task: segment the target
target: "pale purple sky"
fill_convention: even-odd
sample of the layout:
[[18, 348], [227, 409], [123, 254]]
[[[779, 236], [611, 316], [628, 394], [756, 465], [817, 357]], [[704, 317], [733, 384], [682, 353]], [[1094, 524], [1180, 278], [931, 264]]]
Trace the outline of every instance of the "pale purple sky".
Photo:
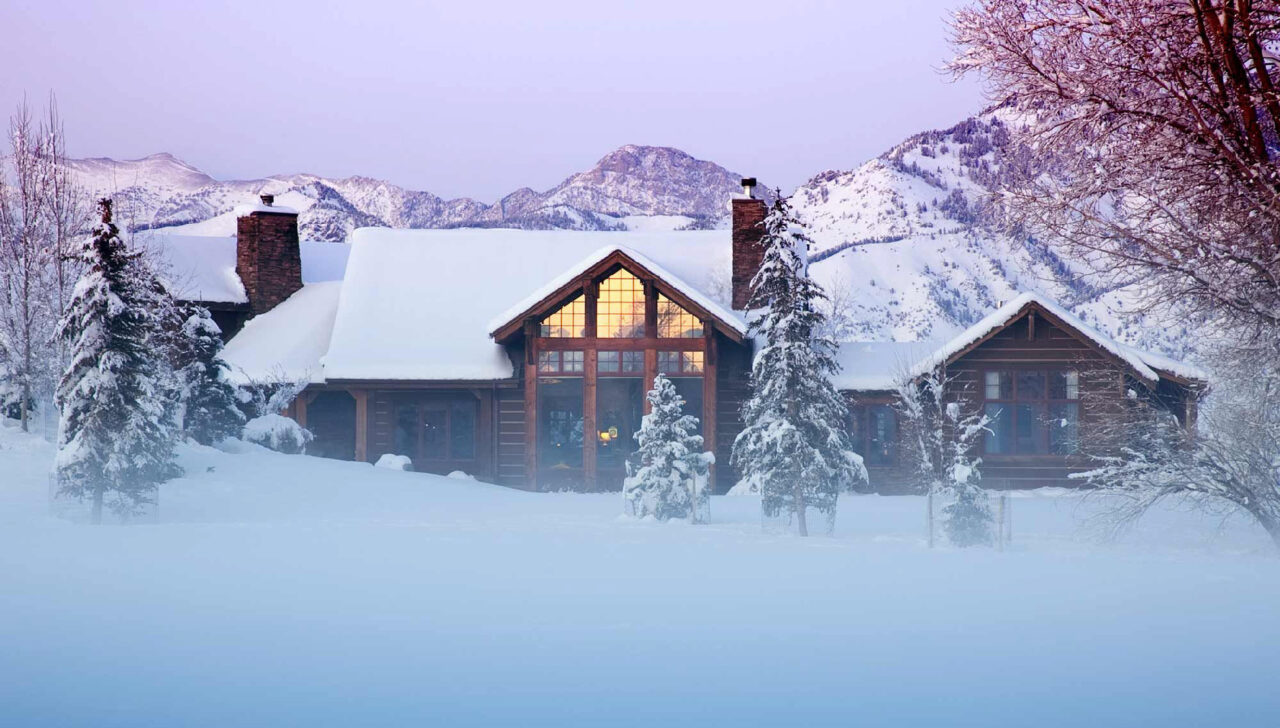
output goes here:
[[52, 0], [6, 0], [1, 4], [0, 111], [8, 112], [25, 93], [38, 106], [51, 89], [57, 93], [74, 155], [132, 158], [167, 150], [222, 180], [302, 171], [334, 176], [365, 174], [449, 197], [466, 195], [490, 201], [523, 185], [544, 190], [624, 143], [670, 145], [789, 190], [821, 170], [854, 167], [916, 131], [949, 125], [982, 108], [976, 83], [954, 83], [938, 70], [949, 53], [944, 18], [959, 0], [715, 2], [699, 0], [490, 2], [276, 1], [225, 3]]

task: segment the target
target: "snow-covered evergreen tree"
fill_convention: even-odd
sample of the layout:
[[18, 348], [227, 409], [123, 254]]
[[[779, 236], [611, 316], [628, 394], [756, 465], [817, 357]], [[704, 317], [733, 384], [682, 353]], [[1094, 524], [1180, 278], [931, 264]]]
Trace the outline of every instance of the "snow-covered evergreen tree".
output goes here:
[[206, 308], [196, 305], [186, 307], [186, 316], [179, 330], [177, 371], [184, 406], [183, 429], [188, 436], [202, 444], [213, 444], [226, 438], [238, 436], [246, 421], [237, 404], [236, 389], [227, 379], [228, 365], [220, 356], [223, 345], [219, 328]]
[[760, 493], [765, 516], [794, 515], [800, 535], [808, 535], [807, 508], [816, 508], [833, 527], [839, 491], [867, 479], [861, 457], [852, 450], [849, 434], [847, 403], [830, 381], [838, 369], [835, 342], [824, 336], [823, 291], [807, 274], [808, 237], [801, 223], [792, 215], [786, 200], [780, 196], [763, 220], [763, 262], [752, 283], [750, 331], [764, 344], [755, 359], [751, 376], [753, 394], [743, 405], [744, 429], [734, 441], [733, 462], [743, 476], [738, 488]]
[[110, 200], [100, 201], [101, 220], [80, 253], [85, 269], [59, 326], [59, 334], [70, 352], [70, 363], [56, 392], [60, 411], [59, 451], [54, 465], [60, 494], [93, 500], [93, 521], [99, 524], [104, 503], [119, 515], [128, 516], [153, 501], [158, 484], [180, 473], [174, 461], [173, 401], [166, 391], [170, 377], [164, 352], [156, 347], [161, 325], [156, 313], [168, 304], [157, 297], [154, 278], [137, 253], [128, 251], [112, 221]]
[[640, 447], [635, 456], [638, 466], [624, 481], [624, 497], [634, 515], [642, 517], [651, 515], [660, 520], [688, 517], [695, 523], [709, 503], [708, 478], [709, 467], [714, 461], [714, 453], [703, 451], [703, 437], [698, 434], [699, 422], [696, 417], [684, 413], [684, 400], [665, 376], [659, 373], [655, 378], [653, 389], [646, 394], [651, 411], [642, 418], [642, 428], [634, 435]]
[[980, 486], [980, 458], [975, 456], [978, 440], [987, 429], [989, 418], [979, 412], [965, 410], [961, 405], [965, 398], [943, 366], [919, 375], [904, 374], [897, 387], [895, 408], [900, 416], [900, 439], [904, 458], [914, 471], [921, 488], [926, 493], [930, 519], [929, 543], [933, 544], [932, 521], [934, 496], [950, 497], [951, 501], [943, 509], [943, 527], [952, 543], [961, 547], [990, 543], [992, 536], [992, 518], [988, 495]]
[[974, 455], [978, 439], [987, 429], [988, 417], [977, 413], [964, 413], [959, 402], [948, 402], [944, 408], [945, 428], [949, 432], [950, 456], [947, 471], [947, 488], [954, 499], [943, 508], [943, 525], [952, 544], [963, 547], [978, 545], [989, 545], [993, 539], [993, 519], [988, 492], [980, 486], [980, 459]]

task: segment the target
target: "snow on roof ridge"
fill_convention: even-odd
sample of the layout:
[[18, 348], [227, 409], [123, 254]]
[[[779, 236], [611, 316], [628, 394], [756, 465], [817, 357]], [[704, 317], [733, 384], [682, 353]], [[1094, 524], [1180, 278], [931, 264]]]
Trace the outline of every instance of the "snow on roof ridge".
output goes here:
[[912, 371], [912, 376], [918, 376], [943, 363], [990, 332], [1007, 324], [1019, 315], [1024, 308], [1033, 303], [1039, 305], [1068, 325], [1084, 334], [1105, 350], [1123, 361], [1149, 382], [1159, 381], [1159, 375], [1144, 359], [1140, 351], [1117, 342], [1097, 330], [1056, 302], [1036, 292], [1024, 292], [968, 328], [936, 350], [918, 364]]
[[279, 205], [266, 205], [259, 203], [255, 204], [245, 204], [234, 206], [234, 213], [237, 218], [247, 216], [253, 213], [284, 214], [299, 215], [298, 210], [291, 207]]
[[619, 245], [608, 245], [596, 250], [538, 289], [491, 320], [488, 325], [490, 337], [499, 329], [584, 273], [594, 265], [615, 252], [621, 253], [644, 267], [742, 335], [747, 335], [747, 328], [740, 316], [705, 294], [699, 289], [646, 256], [631, 248]]

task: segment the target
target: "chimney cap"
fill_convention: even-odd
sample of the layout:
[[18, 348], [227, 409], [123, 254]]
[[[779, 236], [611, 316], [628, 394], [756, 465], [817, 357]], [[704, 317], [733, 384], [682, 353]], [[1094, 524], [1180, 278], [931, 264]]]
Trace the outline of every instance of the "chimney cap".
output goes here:
[[259, 196], [262, 204], [265, 206], [272, 206], [274, 202], [274, 194], [266, 194], [264, 193]]
[[757, 185], [757, 179], [754, 177], [741, 178], [741, 184], [744, 194], [750, 197], [754, 197], [754, 189]]

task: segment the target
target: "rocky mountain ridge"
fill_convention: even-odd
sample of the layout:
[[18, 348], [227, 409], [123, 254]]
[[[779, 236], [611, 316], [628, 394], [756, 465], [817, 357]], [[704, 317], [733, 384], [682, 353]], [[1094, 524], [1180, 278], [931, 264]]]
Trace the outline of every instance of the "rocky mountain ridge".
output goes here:
[[301, 233], [307, 239], [341, 241], [354, 227], [381, 226], [412, 228], [486, 227], [604, 230], [627, 229], [631, 217], [662, 218], [670, 227], [711, 228], [722, 223], [728, 214], [727, 199], [739, 189], [740, 175], [672, 148], [628, 145], [607, 154], [593, 168], [572, 175], [554, 188], [541, 192], [522, 187], [490, 205], [470, 198], [448, 199], [368, 177], [329, 178], [308, 174], [278, 175], [262, 179], [219, 181], [169, 154], [156, 154], [137, 160], [84, 159], [71, 161], [83, 185], [96, 195], [113, 195], [124, 220], [133, 230], [174, 229], [193, 234], [231, 234], [234, 230], [233, 208], [267, 191], [276, 195], [279, 203], [299, 209]]

